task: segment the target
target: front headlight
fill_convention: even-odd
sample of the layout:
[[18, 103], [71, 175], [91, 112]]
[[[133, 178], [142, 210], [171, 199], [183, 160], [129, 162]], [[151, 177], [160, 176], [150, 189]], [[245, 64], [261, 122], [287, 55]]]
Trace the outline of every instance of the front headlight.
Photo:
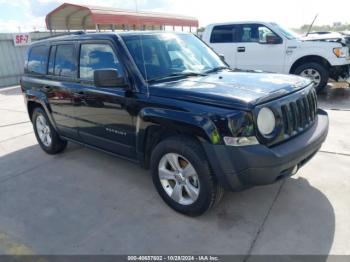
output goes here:
[[263, 136], [267, 136], [271, 134], [274, 130], [276, 126], [276, 121], [275, 116], [271, 109], [267, 108], [268, 107], [264, 107], [259, 111], [257, 119], [257, 126], [259, 131]]
[[229, 132], [225, 132], [223, 139], [226, 145], [239, 147], [243, 146], [247, 146], [259, 144], [259, 143], [255, 135], [254, 122], [253, 116], [251, 112], [240, 111], [233, 114], [234, 115], [227, 116]]
[[344, 58], [348, 57], [349, 53], [349, 49], [346, 47], [337, 47], [339, 48], [334, 48], [333, 51], [335, 55], [339, 58]]

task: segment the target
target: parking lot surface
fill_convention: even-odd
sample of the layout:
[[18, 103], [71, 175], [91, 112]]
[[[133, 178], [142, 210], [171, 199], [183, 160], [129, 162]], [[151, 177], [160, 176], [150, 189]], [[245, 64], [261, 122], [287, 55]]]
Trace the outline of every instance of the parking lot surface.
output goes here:
[[350, 113], [350, 89], [333, 87], [319, 97], [319, 106], [328, 110], [330, 118], [330, 128], [329, 137], [319, 153], [293, 177], [273, 185], [254, 188], [238, 193], [226, 193], [220, 205], [201, 217], [191, 218], [176, 213], [166, 206], [157, 194], [147, 171], [132, 163], [70, 143], [64, 154], [52, 156], [45, 154], [38, 146], [29, 121], [19, 88], [0, 89], [0, 254], [244, 254], [350, 254]]

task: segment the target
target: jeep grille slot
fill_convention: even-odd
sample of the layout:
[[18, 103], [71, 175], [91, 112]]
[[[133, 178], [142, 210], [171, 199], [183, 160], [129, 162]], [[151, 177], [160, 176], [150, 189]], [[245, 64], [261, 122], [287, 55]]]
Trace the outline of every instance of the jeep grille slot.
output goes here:
[[284, 134], [288, 137], [293, 136], [297, 134], [302, 131], [309, 126], [314, 122], [317, 110], [317, 101], [316, 94], [314, 88], [310, 88], [312, 89], [306, 94], [305, 94], [294, 101], [289, 102], [285, 104], [281, 105], [282, 119]]

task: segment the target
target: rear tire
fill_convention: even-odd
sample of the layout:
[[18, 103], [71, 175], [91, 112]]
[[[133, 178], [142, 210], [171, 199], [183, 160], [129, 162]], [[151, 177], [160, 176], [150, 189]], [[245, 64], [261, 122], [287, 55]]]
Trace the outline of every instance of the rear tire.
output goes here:
[[201, 146], [198, 142], [190, 138], [183, 136], [169, 138], [159, 143], [152, 152], [151, 161], [151, 171], [153, 182], [159, 194], [166, 203], [177, 212], [190, 216], [200, 216], [220, 201], [225, 190], [216, 182], [212, 173], [205, 155]]
[[317, 92], [321, 92], [327, 85], [329, 78], [329, 72], [327, 68], [323, 65], [319, 63], [313, 62], [309, 62], [311, 63], [306, 63], [301, 65], [296, 68], [294, 74], [309, 78], [313, 80], [316, 83], [315, 88]]
[[32, 121], [35, 135], [40, 146], [46, 153], [51, 154], [56, 154], [61, 152], [65, 149], [67, 145], [67, 141], [61, 139], [56, 131], [50, 122], [45, 111], [40, 107], [34, 109], [32, 116]]

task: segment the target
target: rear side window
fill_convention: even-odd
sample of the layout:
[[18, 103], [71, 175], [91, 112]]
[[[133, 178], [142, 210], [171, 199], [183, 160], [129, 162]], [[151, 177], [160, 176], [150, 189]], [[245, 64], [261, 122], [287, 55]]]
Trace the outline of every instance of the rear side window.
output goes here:
[[216, 26], [213, 28], [210, 40], [211, 43], [231, 43], [236, 42], [236, 38], [237, 26], [233, 25], [219, 25], [221, 26]]
[[72, 77], [76, 76], [76, 70], [75, 53], [75, 49], [74, 45], [66, 44], [64, 45], [58, 45], [56, 48], [56, 56], [54, 68], [54, 75], [68, 77]]
[[94, 71], [100, 69], [117, 69], [119, 74], [119, 75], [123, 75], [122, 68], [117, 57], [114, 52], [111, 46], [107, 44], [82, 44], [80, 54], [80, 78], [86, 80], [93, 80]]
[[46, 46], [35, 46], [30, 50], [28, 60], [28, 71], [29, 73], [42, 74], [46, 74], [47, 67], [48, 53], [48, 49], [50, 49]]

